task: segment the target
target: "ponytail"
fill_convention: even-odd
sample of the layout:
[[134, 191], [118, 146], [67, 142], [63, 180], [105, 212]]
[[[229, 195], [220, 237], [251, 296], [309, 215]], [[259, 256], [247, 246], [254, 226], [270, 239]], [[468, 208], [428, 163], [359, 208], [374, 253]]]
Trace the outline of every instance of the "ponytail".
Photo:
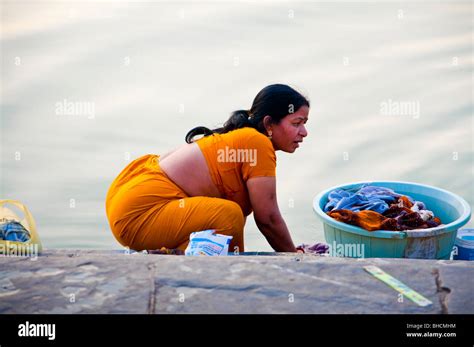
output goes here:
[[192, 143], [195, 136], [202, 135], [206, 136], [211, 135], [214, 133], [214, 132], [206, 127], [200, 126], [199, 126], [192, 129], [186, 134], [185, 139], [186, 143]]
[[202, 135], [206, 136], [211, 135], [215, 133], [223, 134], [234, 130], [246, 127], [253, 127], [249, 111], [245, 110], [239, 110], [233, 112], [228, 120], [224, 123], [223, 127], [217, 128], [212, 130], [206, 127], [201, 126], [193, 128], [186, 134], [185, 139], [186, 143], [192, 143], [195, 136]]
[[233, 112], [230, 117], [224, 124], [222, 130], [224, 130], [220, 133], [226, 133], [233, 130], [239, 129], [245, 127], [251, 127], [250, 114], [250, 112], [246, 110], [239, 110]]

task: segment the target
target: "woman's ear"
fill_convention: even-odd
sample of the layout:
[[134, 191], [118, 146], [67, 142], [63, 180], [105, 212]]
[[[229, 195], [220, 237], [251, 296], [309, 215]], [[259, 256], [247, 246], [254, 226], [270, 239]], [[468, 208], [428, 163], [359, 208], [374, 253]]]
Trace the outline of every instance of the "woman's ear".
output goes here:
[[271, 116], [267, 115], [265, 115], [263, 119], [263, 123], [264, 127], [267, 131], [268, 132], [272, 130], [272, 120]]

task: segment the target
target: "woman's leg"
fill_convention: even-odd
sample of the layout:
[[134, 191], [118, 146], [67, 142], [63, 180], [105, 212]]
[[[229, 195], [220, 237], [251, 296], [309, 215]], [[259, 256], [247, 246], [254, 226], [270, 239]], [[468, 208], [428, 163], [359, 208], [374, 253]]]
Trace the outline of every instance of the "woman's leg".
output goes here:
[[155, 213], [149, 216], [136, 233], [130, 243], [129, 247], [134, 250], [153, 249], [158, 249], [162, 247], [171, 248], [185, 249], [189, 241], [189, 237], [192, 232], [200, 231], [210, 229], [215, 229], [216, 233], [233, 236], [230, 244], [229, 251], [232, 252], [236, 250], [240, 252], [244, 251], [244, 241], [243, 232], [245, 220], [240, 206], [236, 203], [232, 201], [218, 198], [202, 197], [190, 197], [177, 200], [172, 200], [161, 208]]

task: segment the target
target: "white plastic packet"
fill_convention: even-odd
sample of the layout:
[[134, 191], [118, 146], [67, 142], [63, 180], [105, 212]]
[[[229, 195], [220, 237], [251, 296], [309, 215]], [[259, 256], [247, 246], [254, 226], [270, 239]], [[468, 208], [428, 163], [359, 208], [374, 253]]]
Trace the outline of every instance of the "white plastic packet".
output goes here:
[[229, 246], [230, 242], [233, 237], [219, 234], [215, 234], [215, 230], [212, 229], [196, 232], [191, 233], [190, 237], [190, 241], [185, 251], [185, 255], [188, 256], [200, 255], [219, 256], [228, 255]]

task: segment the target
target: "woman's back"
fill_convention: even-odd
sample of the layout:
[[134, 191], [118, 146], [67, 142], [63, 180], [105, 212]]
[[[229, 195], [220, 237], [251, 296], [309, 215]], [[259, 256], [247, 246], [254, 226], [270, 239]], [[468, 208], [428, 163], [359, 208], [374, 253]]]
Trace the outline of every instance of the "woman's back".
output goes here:
[[190, 144], [186, 144], [159, 158], [159, 165], [164, 172], [174, 183], [180, 187], [190, 196], [222, 197], [219, 191], [212, 181], [206, 160], [202, 152], [196, 142]]

